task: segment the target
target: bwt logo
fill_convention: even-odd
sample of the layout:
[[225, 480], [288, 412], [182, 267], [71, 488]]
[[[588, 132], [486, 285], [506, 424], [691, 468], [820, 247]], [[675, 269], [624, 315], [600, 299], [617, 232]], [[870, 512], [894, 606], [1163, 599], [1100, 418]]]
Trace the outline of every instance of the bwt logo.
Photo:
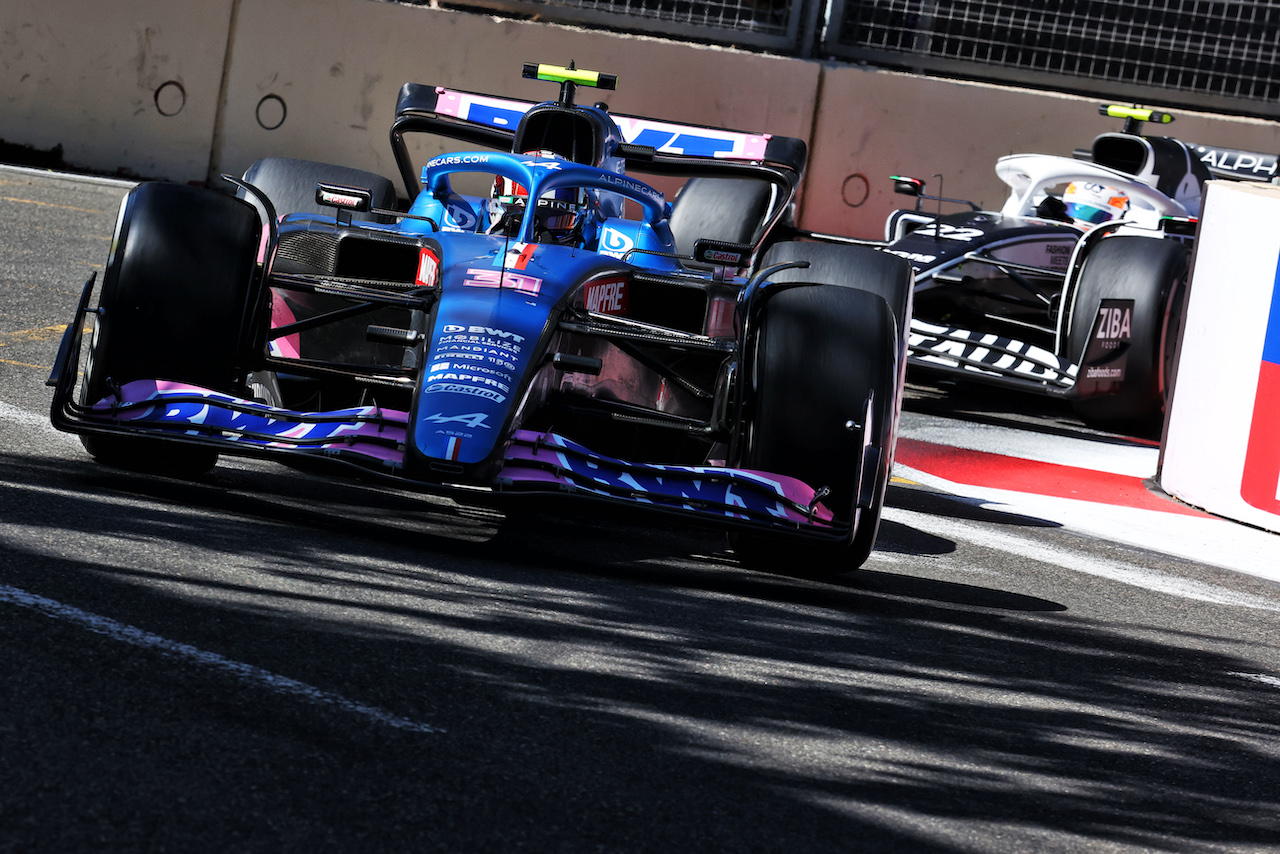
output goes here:
[[622, 232], [610, 227], [604, 227], [600, 239], [600, 251], [605, 254], [620, 258], [627, 252], [634, 248], [634, 241], [627, 235]]

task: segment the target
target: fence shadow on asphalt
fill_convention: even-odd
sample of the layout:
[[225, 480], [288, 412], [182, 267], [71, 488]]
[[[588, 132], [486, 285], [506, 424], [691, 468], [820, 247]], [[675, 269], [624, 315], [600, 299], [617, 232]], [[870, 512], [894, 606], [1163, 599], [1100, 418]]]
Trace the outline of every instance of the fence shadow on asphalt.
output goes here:
[[[18, 738], [20, 719], [0, 739], [23, 770], [14, 808], [35, 810], [31, 831], [0, 832], [18, 846], [44, 829], [72, 848], [137, 846], [141, 823], [150, 847], [294, 847], [303, 838], [321, 850], [439, 847], [448, 850], [782, 850], [802, 832], [809, 851], [1006, 850], [1101, 845], [1164, 848], [1267, 845], [1276, 839], [1280, 776], [1275, 686], [1249, 677], [1257, 663], [1154, 625], [1134, 634], [1027, 597], [876, 571], [860, 583], [828, 583], [743, 570], [730, 560], [719, 537], [668, 525], [660, 529], [579, 515], [532, 514], [505, 535], [500, 513], [431, 502], [380, 488], [251, 466], [221, 470], [195, 484], [114, 472], [83, 461], [0, 454], [0, 502], [6, 534], [5, 582], [445, 729], [428, 737], [358, 724], [164, 659], [128, 670], [144, 698], [162, 689], [171, 707], [160, 721], [104, 720], [96, 745], [48, 749]], [[111, 802], [71, 814], [36, 794], [58, 784], [68, 799], [110, 796]], [[42, 624], [24, 617], [9, 642], [39, 644]], [[228, 740], [180, 743], [180, 733], [197, 722]], [[173, 817], [138, 818], [157, 803], [175, 804]], [[77, 782], [86, 761], [100, 780], [92, 791]], [[99, 672], [116, 656], [98, 640]], [[49, 713], [37, 696], [19, 717]], [[181, 743], [182, 763], [160, 752]], [[225, 758], [231, 740], [246, 756]]]

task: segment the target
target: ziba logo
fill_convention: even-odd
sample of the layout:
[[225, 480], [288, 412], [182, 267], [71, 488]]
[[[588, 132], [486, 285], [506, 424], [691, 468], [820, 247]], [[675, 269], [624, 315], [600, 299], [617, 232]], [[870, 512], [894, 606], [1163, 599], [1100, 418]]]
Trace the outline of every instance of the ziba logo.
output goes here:
[[1100, 308], [1094, 337], [1105, 342], [1104, 346], [1111, 348], [1117, 347], [1121, 341], [1128, 341], [1131, 337], [1132, 311], [1130, 307], [1104, 306]]
[[1131, 331], [1135, 301], [1124, 299], [1102, 299], [1077, 372], [1076, 392], [1082, 397], [1115, 393], [1121, 390], [1126, 377], [1127, 357], [1132, 341]]

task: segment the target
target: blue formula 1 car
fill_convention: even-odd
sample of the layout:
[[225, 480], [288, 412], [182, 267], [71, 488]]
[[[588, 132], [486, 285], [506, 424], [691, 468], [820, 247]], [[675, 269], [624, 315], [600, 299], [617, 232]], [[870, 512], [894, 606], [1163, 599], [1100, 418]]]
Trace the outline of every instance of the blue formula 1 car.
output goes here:
[[[100, 289], [90, 278], [50, 379], [54, 426], [80, 434], [89, 454], [105, 464], [191, 475], [211, 468], [219, 454], [327, 460], [462, 501], [526, 500], [564, 495], [672, 514], [727, 529], [735, 552], [747, 564], [846, 570], [862, 565], [874, 543], [892, 463], [906, 359], [912, 273], [906, 260], [871, 248], [809, 241], [765, 244], [799, 186], [807, 150], [800, 140], [623, 116], [574, 103], [577, 87], [614, 88], [614, 77], [570, 68], [526, 65], [524, 76], [560, 84], [559, 99], [536, 104], [410, 83], [402, 88], [390, 137], [409, 200], [406, 207], [387, 178], [355, 169], [285, 158], [259, 160], [225, 192], [165, 183], [142, 183], [125, 198]], [[468, 149], [431, 157], [419, 171], [410, 151], [423, 134], [461, 141]], [[628, 171], [685, 179], [674, 203]], [[93, 327], [77, 392], [82, 328]]]

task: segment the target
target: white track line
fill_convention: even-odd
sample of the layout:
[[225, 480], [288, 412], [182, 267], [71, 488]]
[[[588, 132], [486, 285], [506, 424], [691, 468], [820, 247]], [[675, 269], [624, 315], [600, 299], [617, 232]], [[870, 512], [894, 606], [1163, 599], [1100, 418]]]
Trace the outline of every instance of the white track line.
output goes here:
[[1124, 584], [1179, 598], [1258, 610], [1280, 612], [1280, 600], [1238, 592], [1216, 585], [1180, 577], [1113, 559], [1102, 559], [1055, 544], [1039, 542], [1029, 537], [999, 531], [990, 526], [899, 508], [885, 508], [883, 517], [922, 531], [956, 541], [963, 541], [1077, 572], [1104, 578]]
[[394, 715], [381, 709], [349, 700], [341, 696], [292, 679], [185, 644], [176, 642], [129, 625], [6, 585], [0, 585], [0, 601], [28, 608], [55, 619], [63, 620], [119, 641], [230, 674], [244, 681], [264, 687], [273, 692], [358, 715], [380, 724], [416, 733], [441, 733], [442, 729]]
[[29, 427], [45, 429], [51, 432], [56, 432], [47, 413], [42, 414], [32, 413], [0, 400], [0, 421], [9, 422]]

